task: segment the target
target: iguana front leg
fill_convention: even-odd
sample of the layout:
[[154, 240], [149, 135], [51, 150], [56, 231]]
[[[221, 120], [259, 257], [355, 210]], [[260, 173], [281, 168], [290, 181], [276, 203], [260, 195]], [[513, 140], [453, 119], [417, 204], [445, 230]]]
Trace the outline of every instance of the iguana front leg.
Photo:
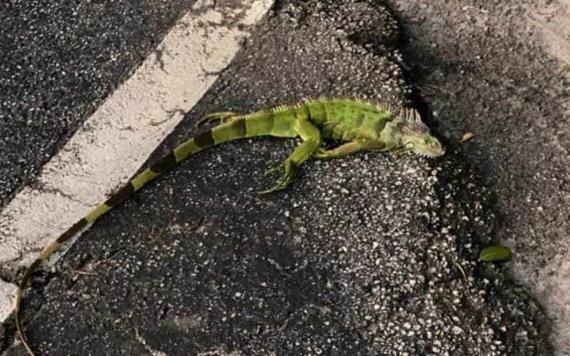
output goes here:
[[321, 147], [312, 156], [318, 159], [328, 159], [344, 157], [344, 156], [362, 151], [387, 151], [391, 149], [385, 146], [384, 144], [376, 140], [365, 139], [361, 139], [345, 143], [331, 150], [327, 150]]
[[294, 177], [297, 167], [306, 160], [311, 157], [322, 143], [321, 137], [319, 129], [310, 122], [306, 120], [297, 120], [294, 124], [294, 130], [300, 137], [303, 141], [282, 164], [267, 171], [266, 175], [278, 170], [283, 170], [283, 174], [280, 180], [276, 185], [269, 189], [259, 192], [259, 194], [265, 194], [284, 189], [291, 183]]
[[333, 149], [327, 150], [321, 147], [312, 156], [319, 159], [329, 159], [342, 157], [350, 154], [369, 149], [369, 145], [366, 141], [362, 140], [358, 140], [356, 141], [352, 141], [341, 145]]

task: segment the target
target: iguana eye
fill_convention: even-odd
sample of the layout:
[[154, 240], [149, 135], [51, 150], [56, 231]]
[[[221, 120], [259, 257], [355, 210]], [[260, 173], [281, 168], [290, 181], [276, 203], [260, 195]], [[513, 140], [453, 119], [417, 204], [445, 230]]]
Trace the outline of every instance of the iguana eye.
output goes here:
[[408, 149], [412, 149], [414, 148], [414, 144], [412, 143], [407, 143], [405, 147]]

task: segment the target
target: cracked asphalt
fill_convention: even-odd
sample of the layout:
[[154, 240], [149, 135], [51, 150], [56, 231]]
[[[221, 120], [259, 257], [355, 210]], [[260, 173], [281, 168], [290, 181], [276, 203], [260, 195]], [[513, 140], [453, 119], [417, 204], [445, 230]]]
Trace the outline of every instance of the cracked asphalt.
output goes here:
[[[419, 107], [431, 127], [446, 141], [447, 153], [443, 159], [430, 161], [419, 157], [363, 154], [332, 161], [311, 161], [302, 166], [294, 184], [285, 192], [261, 197], [255, 192], [274, 183], [262, 171], [283, 159], [295, 146], [296, 141], [269, 139], [247, 140], [213, 148], [188, 160], [95, 224], [59, 263], [56, 272], [39, 273], [26, 300], [24, 320], [32, 346], [42, 354], [59, 355], [203, 354], [452, 355], [544, 355], [553, 352], [548, 338], [549, 324], [540, 306], [507, 274], [503, 265], [476, 263], [478, 251], [498, 235], [502, 222], [494, 191], [481, 184], [462, 149], [447, 135], [446, 128], [412, 89], [410, 74], [402, 71], [407, 59], [398, 52], [403, 40], [393, 13], [374, 1], [307, 1], [279, 1], [212, 89], [154, 154], [157, 158], [194, 132], [193, 123], [204, 113], [223, 109], [243, 112], [318, 96], [356, 96]], [[12, 323], [7, 322], [4, 343], [6, 350], [14, 333]], [[22, 348], [7, 348], [5, 355], [22, 354]]]

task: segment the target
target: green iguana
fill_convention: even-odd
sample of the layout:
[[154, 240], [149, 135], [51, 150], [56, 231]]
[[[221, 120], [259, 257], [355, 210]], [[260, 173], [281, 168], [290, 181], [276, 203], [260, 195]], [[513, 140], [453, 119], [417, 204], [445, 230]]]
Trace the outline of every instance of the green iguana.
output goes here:
[[[18, 334], [29, 353], [33, 356], [33, 351], [27, 343], [21, 326], [20, 315], [23, 292], [30, 281], [34, 271], [65, 243], [80, 232], [86, 229], [105, 213], [125, 200], [146, 184], [188, 157], [214, 145], [248, 137], [269, 136], [292, 138], [299, 137], [302, 141], [290, 155], [278, 166], [265, 173], [282, 171], [282, 177], [275, 186], [259, 193], [264, 194], [284, 189], [292, 182], [297, 167], [310, 158], [324, 159], [335, 158], [362, 151], [411, 151], [422, 156], [435, 157], [445, 154], [442, 146], [421, 120], [419, 113], [413, 109], [349, 99], [317, 99], [293, 105], [280, 106], [243, 115], [230, 112], [212, 113], [199, 121], [220, 120], [220, 124], [184, 142], [163, 158], [135, 177], [110, 198], [73, 225], [58, 238], [47, 246], [30, 266], [20, 282], [15, 301], [14, 314]], [[345, 142], [334, 149], [324, 149], [322, 138]]]

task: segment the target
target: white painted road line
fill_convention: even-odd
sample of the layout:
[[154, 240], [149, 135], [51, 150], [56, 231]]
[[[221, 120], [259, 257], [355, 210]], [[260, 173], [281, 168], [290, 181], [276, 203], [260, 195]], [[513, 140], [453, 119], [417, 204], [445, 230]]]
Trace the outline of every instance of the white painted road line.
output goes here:
[[[39, 179], [41, 189], [25, 188], [12, 200], [0, 214], [0, 267], [5, 268], [26, 265], [33, 260], [41, 249], [89, 211], [105, 200], [110, 193], [133, 175], [153, 151], [183, 118], [183, 113], [189, 111], [205, 93], [218, 77], [215, 73], [225, 68], [231, 61], [239, 49], [241, 40], [248, 35], [247, 30], [261, 19], [273, 4], [273, 0], [242, 0], [232, 7], [214, 6], [214, 0], [199, 0], [187, 14], [183, 16], [167, 35], [159, 46], [162, 56], [150, 55], [132, 77], [119, 87], [84, 124], [59, 153], [44, 166]], [[11, 311], [11, 297], [16, 289], [13, 285], [0, 281], [0, 316], [3, 320]]]

